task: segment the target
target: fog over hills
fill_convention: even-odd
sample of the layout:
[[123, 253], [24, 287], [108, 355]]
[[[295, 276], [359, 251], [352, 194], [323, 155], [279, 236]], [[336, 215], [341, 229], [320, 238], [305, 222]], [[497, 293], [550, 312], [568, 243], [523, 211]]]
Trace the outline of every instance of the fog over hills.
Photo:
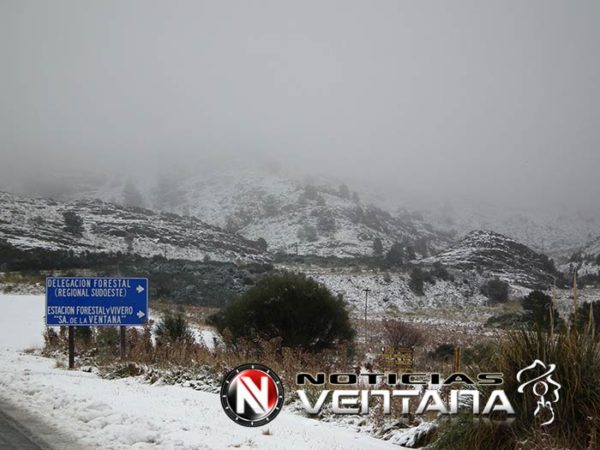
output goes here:
[[[562, 261], [600, 234], [600, 209], [577, 210], [565, 204], [546, 210], [535, 205], [525, 208], [488, 201], [467, 202], [458, 198], [449, 198], [443, 202], [415, 202], [405, 190], [390, 194], [358, 183], [352, 184], [334, 176], [298, 175], [283, 165], [263, 160], [251, 160], [239, 157], [230, 161], [205, 160], [181, 166], [174, 166], [152, 173], [131, 171], [112, 175], [91, 170], [61, 173], [56, 177], [22, 181], [7, 187], [13, 192], [62, 200], [97, 199], [127, 206], [144, 207], [198, 218], [206, 222], [238, 233], [252, 240], [262, 237], [267, 240], [272, 251], [295, 252], [297, 243], [300, 254], [320, 254], [361, 255], [368, 254], [373, 238], [380, 237], [388, 247], [395, 241], [424, 239], [433, 253], [473, 230], [490, 230], [503, 234]], [[320, 221], [322, 232], [306, 240], [301, 229], [305, 226], [319, 228]], [[373, 216], [371, 224], [364, 214]]]
[[[473, 230], [500, 233], [504, 238], [490, 238], [493, 246], [516, 242], [525, 258], [510, 266], [511, 281], [532, 284], [512, 270], [530, 267], [534, 278], [545, 278], [536, 265], [540, 252], [553, 258], [562, 270], [572, 254], [600, 236], [600, 184], [597, 179], [600, 139], [600, 67], [599, 2], [588, 0], [568, 4], [558, 0], [508, 1], [485, 5], [472, 1], [422, 3], [383, 0], [375, 7], [365, 2], [308, 1], [292, 5], [270, 1], [259, 6], [248, 2], [182, 2], [176, 10], [161, 2], [98, 2], [90, 4], [66, 0], [43, 5], [12, 1], [0, 3], [0, 190], [26, 197], [4, 197], [3, 233], [20, 245], [44, 237], [62, 248], [127, 249], [126, 238], [147, 256], [166, 251], [192, 260], [292, 256], [362, 258], [374, 256], [376, 242], [382, 259], [395, 246], [402, 249], [405, 268], [437, 255], [447, 256], [476, 235]], [[70, 242], [63, 235], [62, 208], [80, 208], [86, 232]], [[474, 255], [481, 255], [491, 242], [476, 238]], [[591, 255], [591, 251], [582, 258], [587, 265], [595, 264]], [[167, 243], [152, 244], [160, 234]]]
[[58, 179], [65, 175], [145, 178], [155, 185], [159, 174], [174, 165], [180, 173], [209, 159], [232, 165], [237, 159], [275, 161], [301, 178], [313, 175], [339, 179], [360, 192], [371, 189], [383, 193], [396, 205], [420, 210], [448, 202], [463, 217], [461, 205], [487, 202], [494, 208], [515, 208], [529, 212], [524, 216], [533, 221], [544, 215], [598, 217], [600, 119], [600, 42], [598, 22], [600, 4], [593, 0], [565, 3], [559, 0], [505, 1], [483, 6], [473, 1], [423, 3], [382, 0], [376, 7], [366, 2], [309, 1], [293, 5], [270, 1], [260, 7], [246, 2], [184, 2], [175, 10], [161, 2], [96, 2], [92, 5], [67, 0], [34, 6], [30, 2], [7, 1], [0, 3], [0, 152], [0, 189]]

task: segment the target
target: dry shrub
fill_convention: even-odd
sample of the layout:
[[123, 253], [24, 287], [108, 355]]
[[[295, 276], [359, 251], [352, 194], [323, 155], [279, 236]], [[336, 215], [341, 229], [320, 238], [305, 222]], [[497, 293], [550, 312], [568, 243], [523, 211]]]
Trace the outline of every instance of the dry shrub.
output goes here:
[[385, 344], [394, 348], [398, 348], [403, 346], [408, 347], [413, 347], [421, 345], [425, 342], [425, 335], [416, 326], [399, 320], [385, 320], [382, 322], [383, 334], [383, 340]]

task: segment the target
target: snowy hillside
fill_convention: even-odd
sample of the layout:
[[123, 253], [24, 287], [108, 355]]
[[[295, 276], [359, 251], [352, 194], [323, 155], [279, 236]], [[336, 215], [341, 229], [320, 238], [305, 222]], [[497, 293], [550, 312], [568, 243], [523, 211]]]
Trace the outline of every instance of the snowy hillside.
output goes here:
[[554, 272], [553, 264], [545, 255], [537, 253], [526, 246], [498, 233], [487, 231], [473, 231], [458, 243], [437, 255], [423, 261], [427, 263], [441, 262], [445, 267], [484, 274], [504, 280], [511, 284], [526, 287], [540, 287], [544, 288], [551, 285]]
[[445, 244], [433, 230], [421, 221], [395, 217], [383, 210], [360, 201], [359, 197], [344, 186], [334, 187], [323, 184], [300, 183], [275, 175], [266, 177], [260, 173], [247, 173], [242, 176], [237, 172], [224, 177], [205, 180], [191, 180], [183, 187], [185, 202], [181, 208], [189, 207], [191, 213], [209, 222], [234, 230], [251, 239], [264, 238], [274, 252], [294, 253], [297, 247], [298, 254], [349, 256], [371, 255], [373, 251], [373, 239], [380, 238], [385, 248], [389, 248], [394, 242], [410, 243], [421, 240], [424, 248], [435, 249]]
[[526, 209], [488, 204], [463, 204], [457, 202], [441, 205], [423, 212], [425, 219], [440, 229], [449, 230], [454, 230], [459, 234], [464, 234], [475, 229], [482, 229], [491, 230], [503, 234], [536, 250], [554, 256], [564, 256], [569, 255], [584, 242], [589, 241], [600, 232], [600, 210], [581, 211], [561, 210], [545, 211], [538, 211], [531, 207]]
[[463, 308], [473, 311], [487, 302], [487, 298], [481, 294], [476, 283], [465, 283], [463, 279], [456, 281], [437, 280], [433, 283], [425, 283], [423, 296], [417, 295], [410, 289], [408, 273], [380, 272], [366, 269], [362, 271], [340, 270], [329, 271], [321, 269], [317, 270], [305, 267], [300, 269], [329, 288], [335, 294], [342, 294], [344, 299], [349, 305], [349, 309], [353, 315], [360, 318], [364, 314], [365, 296], [365, 289], [368, 289], [368, 309], [370, 317], [388, 317], [397, 313], [416, 312], [430, 308], [434, 309]]
[[166, 211], [185, 216], [194, 216], [205, 222], [239, 234], [251, 240], [265, 239], [271, 252], [310, 254], [324, 256], [370, 256], [373, 252], [373, 239], [380, 238], [386, 250], [396, 241], [405, 245], [414, 245], [418, 254], [425, 256], [448, 246], [449, 238], [431, 227], [420, 218], [409, 214], [393, 215], [383, 209], [363, 201], [346, 186], [326, 180], [301, 180], [281, 173], [260, 168], [237, 167], [214, 170], [203, 169], [175, 176], [158, 176], [154, 182], [147, 180], [111, 180], [90, 177], [87, 181], [77, 180], [81, 189], [64, 192], [62, 196], [71, 199], [100, 199], [125, 205], [143, 206], [158, 211]]
[[[205, 223], [195, 218], [186, 218], [166, 213], [158, 213], [138, 208], [127, 208], [99, 201], [79, 201], [62, 203], [51, 200], [26, 198], [0, 192], [0, 239], [20, 249], [43, 248], [43, 249], [72, 251], [77, 254], [88, 251], [92, 253], [105, 252], [132, 253], [147, 257], [161, 255], [171, 259], [201, 260], [207, 258], [218, 261], [251, 260], [262, 261], [266, 257], [257, 244], [241, 237]], [[83, 221], [79, 231], [76, 223], [70, 231], [66, 226], [64, 213], [74, 213]]]
[[581, 248], [578, 252], [584, 260], [588, 260], [593, 262], [597, 265], [600, 265], [600, 235], [598, 237], [590, 241]]
[[600, 237], [592, 240], [585, 245], [573, 252], [568, 262], [560, 266], [560, 270], [565, 273], [570, 274], [577, 270], [578, 277], [592, 276], [596, 279], [600, 276]]

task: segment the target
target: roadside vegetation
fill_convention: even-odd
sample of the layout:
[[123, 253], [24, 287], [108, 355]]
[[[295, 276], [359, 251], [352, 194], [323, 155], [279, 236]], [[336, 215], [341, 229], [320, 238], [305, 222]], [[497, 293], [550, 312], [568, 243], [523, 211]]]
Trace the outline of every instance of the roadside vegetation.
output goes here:
[[[527, 321], [518, 329], [510, 331], [490, 349], [490, 357], [473, 361], [473, 370], [494, 371], [505, 373], [503, 388], [517, 413], [513, 421], [482, 421], [470, 414], [463, 414], [456, 420], [445, 420], [438, 432], [438, 438], [431, 448], [436, 449], [460, 448], [466, 450], [476, 450], [490, 448], [501, 450], [518, 449], [544, 450], [549, 449], [597, 449], [600, 444], [597, 437], [600, 417], [600, 339], [596, 332], [594, 317], [587, 315], [587, 320], [572, 320], [570, 326], [558, 320], [552, 308], [544, 309], [545, 316], [537, 306], [525, 314]], [[545, 427], [541, 422], [549, 417], [547, 410], [543, 419], [533, 417], [533, 412], [536, 408], [537, 396], [517, 393], [519, 383], [513, 375], [531, 364], [537, 359], [547, 364], [556, 364], [556, 371], [552, 374], [553, 379], [561, 384], [559, 401], [552, 404], [555, 416], [553, 422]], [[538, 306], [546, 300], [534, 291], [525, 303], [536, 301]], [[585, 305], [579, 308], [576, 316], [583, 318], [589, 309]], [[546, 397], [553, 397], [550, 391]]]
[[[441, 417], [431, 413], [423, 417], [400, 414], [400, 405], [392, 404], [392, 415], [384, 415], [378, 399], [374, 399], [369, 418], [336, 417], [327, 407], [317, 417], [327, 420], [343, 420], [360, 427], [369, 424], [368, 432], [386, 440], [424, 421], [434, 423], [432, 427], [424, 427], [416, 443], [429, 449], [522, 449], [526, 450], [559, 449], [584, 450], [598, 448], [597, 430], [600, 413], [600, 340], [597, 326], [599, 309], [584, 303], [570, 318], [563, 318], [554, 310], [551, 297], [536, 290], [521, 300], [499, 301], [493, 308], [514, 309], [511, 325], [502, 324], [488, 337], [482, 335], [476, 339], [445, 333], [432, 324], [411, 323], [398, 317], [368, 322], [369, 338], [367, 345], [362, 341], [363, 321], [350, 319], [344, 300], [313, 280], [301, 275], [282, 273], [259, 281], [227, 306], [212, 314], [203, 313], [202, 325], [219, 331], [219, 341], [209, 346], [194, 339], [194, 327], [198, 322], [189, 310], [160, 303], [160, 319], [142, 328], [128, 328], [127, 333], [127, 354], [120, 360], [118, 330], [109, 328], [78, 329], [76, 335], [79, 367], [85, 370], [97, 370], [105, 377], [139, 376], [148, 381], [180, 384], [196, 389], [217, 392], [224, 376], [236, 366], [251, 361], [262, 363], [274, 370], [283, 379], [288, 405], [297, 403], [295, 377], [297, 372], [353, 372], [357, 370], [384, 371], [378, 355], [382, 345], [388, 348], [414, 347], [414, 371], [450, 374], [457, 369], [471, 375], [481, 372], [503, 372], [504, 389], [518, 414], [510, 422], [500, 415], [490, 422], [463, 411], [459, 416]], [[560, 401], [552, 405], [557, 416], [551, 425], [543, 427], [533, 415], [536, 404], [536, 396], [517, 393], [516, 373], [537, 359], [557, 367], [553, 378], [562, 385]], [[63, 367], [67, 344], [66, 329], [48, 329], [44, 354], [57, 358]], [[307, 394], [313, 402], [321, 388], [308, 386]], [[456, 364], [457, 347], [461, 347], [458, 368]], [[497, 291], [503, 297], [504, 287], [497, 284]], [[377, 389], [393, 389], [393, 386], [381, 385]]]

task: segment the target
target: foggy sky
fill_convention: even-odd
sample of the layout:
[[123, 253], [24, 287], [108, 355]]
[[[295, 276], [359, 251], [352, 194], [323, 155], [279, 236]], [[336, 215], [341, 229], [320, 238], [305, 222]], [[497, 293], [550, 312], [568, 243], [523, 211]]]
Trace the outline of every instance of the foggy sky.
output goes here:
[[149, 172], [168, 163], [208, 157], [231, 158], [241, 155], [275, 160], [303, 174], [328, 173], [352, 183], [377, 187], [397, 195], [439, 199], [476, 197], [518, 204], [597, 206], [600, 195], [600, 2], [595, 0], [399, 1], [163, 1], [0, 1], [0, 185], [44, 173], [85, 167], [108, 172], [123, 166]]

